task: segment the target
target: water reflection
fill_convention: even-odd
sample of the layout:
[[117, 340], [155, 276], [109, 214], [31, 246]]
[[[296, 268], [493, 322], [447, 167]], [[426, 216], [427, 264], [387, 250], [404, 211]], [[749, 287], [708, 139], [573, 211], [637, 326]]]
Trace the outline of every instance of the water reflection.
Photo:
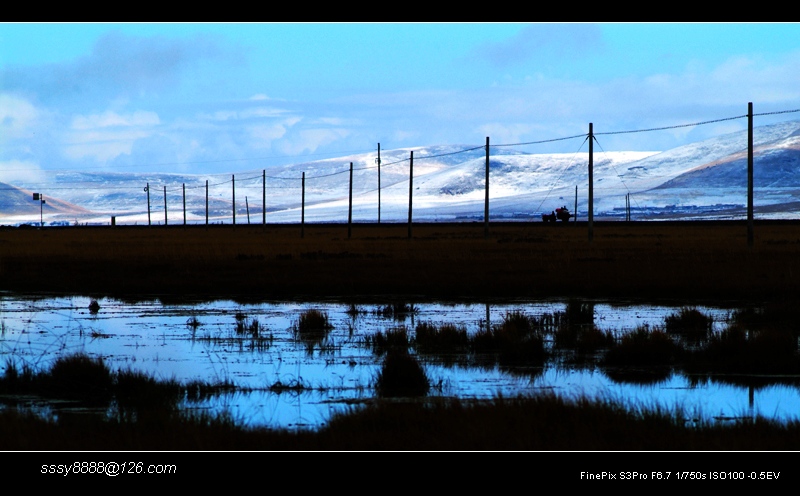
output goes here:
[[[758, 415], [780, 420], [795, 419], [800, 411], [797, 375], [767, 376], [680, 371], [668, 366], [618, 369], [601, 362], [604, 347], [642, 329], [666, 329], [667, 318], [685, 308], [685, 304], [584, 300], [554, 300], [487, 302], [348, 302], [330, 301], [242, 303], [229, 300], [163, 303], [157, 299], [124, 301], [77, 296], [2, 294], [0, 298], [0, 349], [3, 369], [10, 364], [44, 371], [57, 357], [79, 352], [101, 358], [114, 370], [138, 370], [160, 379], [236, 384], [236, 392], [205, 397], [190, 407], [229, 412], [243, 423], [276, 427], [312, 427], [324, 424], [331, 414], [373, 399], [375, 382], [386, 349], [395, 346], [413, 347], [431, 382], [430, 395], [489, 399], [498, 395], [511, 396], [549, 391], [568, 396], [586, 395], [597, 398], [610, 398], [633, 405], [660, 405], [669, 410], [680, 408], [698, 418], [723, 420]], [[732, 316], [741, 304], [692, 306], [710, 319], [703, 333], [686, 336], [689, 343], [729, 330]], [[481, 350], [481, 339], [495, 344]], [[507, 349], [500, 345], [506, 338], [511, 345]]]

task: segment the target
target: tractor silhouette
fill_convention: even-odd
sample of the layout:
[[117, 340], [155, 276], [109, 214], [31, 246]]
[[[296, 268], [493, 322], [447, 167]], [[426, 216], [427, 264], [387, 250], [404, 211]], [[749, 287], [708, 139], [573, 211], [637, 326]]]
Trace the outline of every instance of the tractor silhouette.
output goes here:
[[542, 220], [545, 222], [556, 223], [558, 219], [564, 222], [568, 222], [572, 215], [566, 207], [562, 206], [561, 208], [557, 208], [549, 214], [542, 214]]

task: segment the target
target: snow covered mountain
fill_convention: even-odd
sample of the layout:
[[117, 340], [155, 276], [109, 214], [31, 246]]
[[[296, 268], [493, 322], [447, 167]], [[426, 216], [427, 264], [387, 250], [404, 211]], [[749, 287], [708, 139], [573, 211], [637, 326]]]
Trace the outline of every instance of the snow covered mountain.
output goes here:
[[[381, 222], [404, 222], [408, 219], [410, 171], [413, 157], [412, 199], [413, 219], [421, 221], [483, 220], [486, 154], [484, 146], [446, 145], [381, 151], [380, 177], [376, 152], [231, 174], [204, 175], [148, 173], [54, 172], [45, 183], [0, 185], [0, 224], [39, 221], [39, 203], [31, 200], [30, 191], [40, 191], [48, 198], [41, 215], [51, 222], [109, 223], [112, 215], [118, 223], [133, 224], [160, 223], [205, 222], [233, 222], [242, 223], [260, 223], [265, 200], [267, 222], [300, 222], [303, 203], [306, 222], [347, 222], [352, 162], [353, 219], [359, 223], [378, 220], [379, 193]], [[747, 189], [747, 134], [745, 130], [662, 152], [604, 152], [596, 147], [593, 156], [594, 219], [623, 218], [628, 197], [633, 219], [698, 218], [745, 218]], [[564, 204], [572, 211], [577, 203], [578, 218], [586, 218], [588, 205], [588, 150], [572, 154], [527, 154], [510, 147], [490, 147], [490, 218], [500, 220], [540, 219], [540, 215]], [[794, 218], [800, 214], [800, 120], [754, 128], [754, 205], [758, 218]]]

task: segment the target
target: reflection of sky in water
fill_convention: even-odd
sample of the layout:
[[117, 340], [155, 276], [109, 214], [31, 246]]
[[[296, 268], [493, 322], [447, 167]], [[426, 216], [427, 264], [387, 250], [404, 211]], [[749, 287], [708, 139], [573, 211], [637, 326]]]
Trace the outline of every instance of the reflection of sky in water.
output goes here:
[[[403, 326], [411, 332], [416, 322], [457, 323], [472, 333], [484, 326], [488, 316], [490, 324], [500, 323], [507, 312], [519, 310], [534, 317], [567, 309], [565, 301], [549, 301], [466, 304], [415, 303], [416, 313], [394, 319], [380, 315], [381, 304], [360, 304], [357, 316], [347, 315], [348, 305], [334, 302], [284, 302], [245, 304], [225, 300], [187, 304], [163, 304], [156, 300], [132, 303], [102, 298], [98, 314], [89, 313], [89, 297], [55, 297], [24, 299], [12, 294], [0, 294], [0, 350], [3, 370], [8, 358], [41, 370], [62, 354], [81, 352], [102, 357], [113, 370], [134, 368], [164, 379], [216, 381], [229, 381], [256, 391], [225, 395], [208, 407], [228, 409], [237, 419], [256, 425], [285, 426], [315, 426], [325, 422], [331, 413], [349, 408], [343, 401], [369, 400], [381, 360], [362, 344], [364, 337]], [[549, 365], [528, 375], [508, 374], [496, 368], [468, 368], [423, 362], [435, 395], [481, 398], [552, 392], [570, 397], [579, 395], [615, 399], [640, 407], [660, 406], [669, 411], [681, 406], [688, 415], [735, 417], [759, 414], [769, 418], [784, 419], [800, 417], [800, 395], [796, 388], [772, 386], [754, 390], [752, 405], [748, 389], [704, 381], [692, 388], [685, 376], [675, 375], [655, 385], [645, 386], [616, 383], [598, 370], [569, 370]], [[681, 305], [610, 304], [598, 301], [594, 305], [595, 324], [601, 329], [624, 331], [643, 325], [660, 326], [666, 316], [677, 311]], [[334, 328], [321, 344], [298, 342], [291, 328], [302, 311], [313, 308], [327, 312]], [[257, 318], [262, 335], [272, 339], [261, 348], [235, 334], [237, 312], [246, 315], [246, 324]], [[700, 310], [714, 317], [720, 329], [732, 309], [696, 306]], [[266, 389], [273, 384], [306, 386], [311, 391], [273, 393]], [[192, 316], [201, 324], [194, 329], [186, 323]]]

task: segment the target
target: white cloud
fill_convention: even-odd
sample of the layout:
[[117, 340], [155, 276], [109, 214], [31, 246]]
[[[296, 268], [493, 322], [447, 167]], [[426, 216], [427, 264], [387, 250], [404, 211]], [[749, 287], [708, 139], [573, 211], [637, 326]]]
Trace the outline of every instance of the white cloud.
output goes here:
[[259, 108], [248, 109], [243, 111], [239, 113], [239, 118], [245, 119], [256, 118], [263, 118], [280, 117], [286, 114], [288, 111], [282, 109], [267, 107], [257, 107]]
[[266, 118], [272, 118], [285, 116], [289, 111], [280, 108], [264, 107], [257, 107], [238, 111], [236, 110], [222, 110], [211, 113], [204, 113], [197, 116], [199, 120], [212, 121], [227, 121]]
[[248, 126], [247, 131], [251, 139], [250, 144], [253, 148], [260, 149], [272, 147], [274, 141], [284, 137], [289, 129], [294, 125], [300, 122], [301, 118], [292, 118], [279, 123]]
[[345, 118], [331, 117], [322, 117], [314, 120], [315, 124], [316, 123], [327, 125], [340, 126], [349, 124], [353, 124], [353, 120], [343, 119]]
[[275, 145], [283, 153], [290, 154], [311, 153], [316, 151], [319, 147], [328, 145], [349, 136], [351, 132], [344, 129], [306, 129], [293, 134]]
[[11, 161], [0, 162], [0, 182], [15, 184], [41, 182], [45, 181], [45, 175], [38, 164], [33, 162], [21, 160], [9, 160]]
[[598, 25], [588, 24], [537, 23], [528, 25], [515, 35], [503, 41], [483, 44], [474, 51], [474, 56], [488, 61], [494, 66], [505, 67], [536, 58], [551, 57], [574, 59], [583, 59], [596, 52], [603, 44], [602, 34]]
[[198, 119], [208, 121], [226, 121], [236, 119], [238, 118], [238, 112], [231, 110], [225, 110], [221, 111], [217, 111], [212, 113], [206, 113], [198, 115]]
[[96, 114], [85, 116], [75, 116], [72, 121], [71, 128], [78, 131], [112, 127], [152, 126], [160, 124], [159, 116], [154, 112], [142, 111], [136, 111], [131, 114], [125, 115], [110, 111], [107, 111], [101, 114]]
[[0, 138], [4, 141], [24, 136], [36, 122], [40, 112], [31, 103], [24, 99], [19, 97], [4, 93], [0, 95]]
[[69, 159], [78, 160], [88, 158], [92, 158], [100, 162], [106, 162], [124, 154], [130, 154], [135, 141], [152, 135], [155, 127], [160, 124], [160, 119], [154, 112], [138, 111], [125, 115], [110, 111], [102, 113], [84, 116], [75, 116], [72, 120], [69, 131], [66, 135], [66, 142], [64, 153]]

